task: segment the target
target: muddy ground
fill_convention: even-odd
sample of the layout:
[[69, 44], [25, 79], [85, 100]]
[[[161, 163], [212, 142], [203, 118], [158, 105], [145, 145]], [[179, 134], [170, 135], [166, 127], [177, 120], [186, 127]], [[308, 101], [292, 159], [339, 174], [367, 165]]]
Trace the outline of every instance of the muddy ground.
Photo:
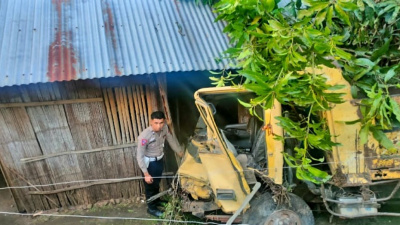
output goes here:
[[[55, 216], [38, 216], [34, 217], [30, 216], [12, 215], [8, 215], [0, 213], [0, 225], [75, 225], [79, 224], [92, 225], [129, 225], [138, 224], [149, 225], [164, 224], [160, 221], [156, 221], [156, 218], [147, 214], [145, 203], [140, 199], [131, 199], [120, 202], [119, 201], [101, 205], [95, 205], [86, 209], [82, 209], [55, 210], [49, 213]], [[374, 224], [385, 225], [400, 224], [400, 217], [378, 217], [359, 219], [345, 220], [335, 217], [332, 218], [332, 223], [329, 222], [330, 216], [323, 208], [319, 210], [316, 206], [312, 206], [316, 224], [319, 225], [361, 225]], [[0, 190], [0, 212], [18, 212], [15, 206], [9, 189]], [[394, 201], [384, 205], [382, 209], [396, 212], [400, 212], [400, 208], [398, 202]], [[93, 218], [73, 217], [75, 216], [113, 217], [127, 218], [131, 219], [119, 219]], [[0, 187], [6, 187], [5, 183], [0, 178]]]

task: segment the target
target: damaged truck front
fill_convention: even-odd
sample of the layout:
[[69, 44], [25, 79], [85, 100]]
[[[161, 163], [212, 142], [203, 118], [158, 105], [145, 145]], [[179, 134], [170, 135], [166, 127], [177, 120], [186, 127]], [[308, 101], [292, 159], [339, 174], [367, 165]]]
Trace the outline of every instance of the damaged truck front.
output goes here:
[[[276, 135], [285, 136], [285, 132], [278, 124], [276, 117], [284, 115], [289, 112], [276, 101], [272, 109], [255, 111], [252, 116], [237, 100], [246, 101], [254, 98], [254, 94], [238, 87], [223, 87], [221, 88], [206, 88], [198, 90], [195, 94], [195, 103], [200, 114], [195, 133], [187, 147], [186, 154], [178, 171], [180, 184], [183, 191], [183, 210], [199, 217], [230, 223], [239, 222], [250, 224], [315, 224], [311, 209], [303, 199], [294, 194], [288, 192], [301, 182], [294, 177], [294, 169], [286, 166], [282, 152], [292, 154], [294, 147], [302, 143], [283, 142], [275, 138]], [[381, 202], [392, 198], [400, 186], [400, 158], [398, 154], [387, 155], [385, 150], [372, 138], [365, 144], [360, 144], [359, 137], [360, 123], [346, 123], [360, 119], [359, 101], [352, 99], [349, 85], [343, 78], [339, 70], [325, 68], [324, 72], [328, 77], [328, 82], [346, 86], [340, 91], [345, 93], [345, 102], [335, 106], [323, 116], [328, 122], [333, 141], [341, 144], [325, 154], [326, 161], [321, 168], [326, 170], [333, 178], [325, 184], [317, 185], [305, 181], [311, 195], [315, 195], [332, 215], [348, 218], [383, 215], [400, 216], [396, 213], [377, 212]], [[375, 186], [397, 182], [390, 194], [383, 197], [373, 191]], [[400, 136], [396, 130], [386, 133], [395, 142]], [[396, 102], [400, 99], [393, 95]]]

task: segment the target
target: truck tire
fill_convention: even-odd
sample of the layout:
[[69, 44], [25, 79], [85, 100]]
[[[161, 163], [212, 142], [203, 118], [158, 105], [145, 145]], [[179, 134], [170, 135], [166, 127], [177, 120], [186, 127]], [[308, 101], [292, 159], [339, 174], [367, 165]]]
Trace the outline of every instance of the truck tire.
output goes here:
[[247, 211], [243, 217], [243, 223], [253, 225], [273, 225], [277, 224], [288, 225], [314, 225], [314, 218], [311, 210], [307, 204], [301, 198], [296, 195], [289, 193], [290, 203], [279, 205], [275, 203], [270, 193], [266, 193], [253, 200], [250, 204], [251, 208]]

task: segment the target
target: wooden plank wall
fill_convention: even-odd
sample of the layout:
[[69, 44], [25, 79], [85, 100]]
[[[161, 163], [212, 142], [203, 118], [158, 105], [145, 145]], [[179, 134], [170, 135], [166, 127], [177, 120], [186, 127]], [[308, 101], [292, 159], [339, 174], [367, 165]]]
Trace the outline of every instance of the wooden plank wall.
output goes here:
[[[140, 132], [148, 126], [151, 112], [158, 109], [162, 104], [159, 99], [160, 91], [153, 76], [143, 76], [135, 78], [131, 77], [49, 83], [0, 88], [0, 103], [18, 103], [103, 98], [103, 101], [67, 104], [36, 105], [0, 108], [0, 165], [9, 186], [31, 186], [24, 189], [11, 189], [19, 211], [28, 211], [43, 210], [60, 207], [93, 203], [100, 200], [115, 198], [128, 198], [142, 195], [144, 191], [142, 182], [137, 180], [107, 184], [103, 184], [66, 191], [56, 192], [59, 190], [86, 183], [70, 183], [74, 181], [125, 178], [141, 176], [135, 157], [136, 153], [135, 143]], [[109, 146], [117, 146], [114, 150], [96, 151], [92, 153], [76, 154], [69, 154], [75, 151], [95, 149], [104, 149]], [[41, 156], [56, 155], [62, 153], [66, 154], [29, 162], [21, 162], [21, 159]], [[57, 191], [52, 194], [30, 194], [35, 191]], [[39, 186], [53, 183], [63, 183], [53, 186]]]

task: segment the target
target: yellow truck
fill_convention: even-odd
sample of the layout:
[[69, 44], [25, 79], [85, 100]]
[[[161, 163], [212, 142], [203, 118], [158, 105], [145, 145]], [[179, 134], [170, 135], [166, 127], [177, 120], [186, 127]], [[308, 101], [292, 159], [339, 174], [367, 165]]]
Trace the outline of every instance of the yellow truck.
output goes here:
[[[183, 210], [197, 216], [230, 224], [240, 222], [246, 224], [301, 224], [306, 225], [315, 224], [311, 209], [303, 199], [287, 190], [295, 188], [297, 182], [294, 175], [295, 168], [288, 167], [285, 163], [282, 152], [291, 152], [297, 143], [284, 142], [274, 139], [275, 135], [285, 136], [285, 131], [277, 125], [278, 122], [275, 117], [284, 115], [290, 111], [276, 101], [272, 109], [259, 112], [263, 117], [263, 122], [252, 116], [237, 100], [248, 101], [255, 95], [239, 87], [202, 88], [195, 93], [195, 102], [201, 117], [196, 127], [195, 133], [188, 144], [186, 153], [178, 170], [180, 186], [183, 192]], [[387, 155], [385, 150], [371, 137], [366, 144], [360, 144], [359, 138], [360, 124], [346, 122], [355, 121], [361, 116], [358, 100], [352, 99], [349, 85], [343, 78], [339, 69], [323, 68], [324, 72], [327, 76], [328, 82], [345, 86], [340, 92], [345, 94], [344, 103], [336, 105], [324, 115], [334, 142], [342, 143], [325, 155], [326, 161], [320, 165], [333, 176], [329, 181], [321, 185], [305, 182], [309, 192], [317, 196], [332, 215], [347, 218], [352, 218], [383, 215], [400, 216], [396, 213], [379, 212], [380, 204], [394, 196], [400, 186], [400, 155], [396, 154]], [[373, 187], [392, 183], [394, 188], [389, 195], [383, 196], [373, 191]], [[397, 131], [385, 133], [396, 143], [399, 136]], [[399, 102], [400, 98], [392, 97]]]

